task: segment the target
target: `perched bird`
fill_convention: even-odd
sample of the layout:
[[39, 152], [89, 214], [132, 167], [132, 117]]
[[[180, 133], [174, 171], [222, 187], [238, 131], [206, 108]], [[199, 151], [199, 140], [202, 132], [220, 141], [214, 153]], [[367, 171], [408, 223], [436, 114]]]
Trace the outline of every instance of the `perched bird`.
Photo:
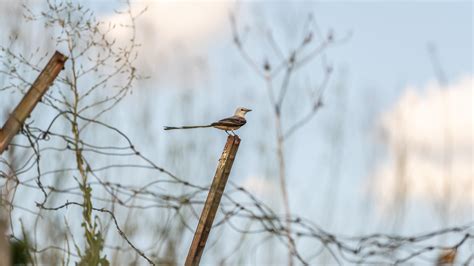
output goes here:
[[239, 129], [242, 126], [246, 124], [245, 114], [251, 111], [251, 109], [243, 108], [244, 107], [240, 107], [236, 109], [234, 116], [229, 117], [210, 124], [208, 125], [190, 126], [174, 127], [164, 127], [164, 130], [185, 129], [200, 128], [204, 128], [213, 127], [218, 129], [223, 130], [228, 134], [230, 135], [228, 131], [230, 131], [235, 135], [234, 129], [235, 130]]

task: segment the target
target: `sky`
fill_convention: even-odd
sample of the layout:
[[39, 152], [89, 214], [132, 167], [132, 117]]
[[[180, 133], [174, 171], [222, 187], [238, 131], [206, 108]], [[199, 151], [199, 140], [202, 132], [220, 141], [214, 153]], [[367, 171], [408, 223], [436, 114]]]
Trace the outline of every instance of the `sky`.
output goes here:
[[[308, 1], [179, 1], [179, 5], [167, 2], [161, 5], [159, 1], [136, 1], [134, 5], [139, 9], [147, 5], [151, 7], [142, 20], [151, 21], [156, 30], [152, 35], [157, 38], [163, 37], [159, 42], [165, 45], [182, 40], [193, 43], [198, 49], [203, 47], [199, 43], [204, 43], [212, 47], [213, 43], [228, 44], [229, 30], [228, 13], [232, 8], [241, 9], [250, 6], [256, 13], [282, 15], [274, 20], [281, 25], [298, 15], [313, 13], [316, 20], [324, 27], [332, 28], [339, 35], [351, 34], [350, 40], [329, 52], [331, 60], [341, 67], [346, 67], [352, 73], [351, 77], [358, 86], [404, 87], [408, 85], [422, 85], [435, 78], [427, 48], [429, 44], [435, 45], [445, 72], [450, 80], [472, 73], [473, 63], [472, 39], [473, 25], [472, 17], [473, 7], [470, 1]], [[101, 10], [107, 10], [108, 5], [101, 5]], [[289, 11], [282, 14], [281, 10]], [[252, 10], [247, 16], [252, 16]]]
[[342, 46], [335, 55], [340, 58], [341, 62], [348, 64], [350, 69], [356, 74], [359, 84], [376, 82], [378, 86], [391, 87], [404, 87], [408, 84], [421, 85], [435, 78], [426, 47], [430, 43], [437, 47], [441, 61], [450, 81], [460, 76], [472, 73], [473, 46], [472, 33], [472, 3], [442, 2], [400, 2], [381, 3], [367, 2], [351, 4], [326, 4], [328, 12], [324, 12], [325, 5], [321, 4], [321, 19], [327, 19], [329, 24], [336, 28], [350, 29], [354, 32], [353, 38], [347, 46]]
[[[234, 11], [243, 31], [249, 26], [248, 49], [262, 62], [269, 50], [259, 37], [270, 28], [285, 50], [291, 49], [307, 16], [311, 13], [323, 33], [330, 30], [345, 41], [325, 52], [324, 58], [334, 66], [335, 72], [325, 99], [325, 106], [315, 118], [289, 142], [287, 150], [291, 206], [295, 213], [314, 220], [329, 230], [349, 234], [378, 231], [416, 232], [440, 228], [438, 217], [432, 206], [441, 199], [422, 186], [427, 183], [441, 188], [439, 159], [444, 153], [436, 149], [441, 134], [430, 134], [441, 120], [437, 114], [443, 111], [443, 99], [447, 98], [452, 110], [447, 117], [453, 122], [451, 138], [460, 142], [453, 151], [453, 190], [467, 196], [455, 202], [453, 219], [446, 224], [462, 224], [473, 220], [473, 119], [473, 99], [472, 94], [474, 75], [473, 2], [437, 1], [222, 1], [206, 2], [132, 1], [134, 11], [150, 6], [137, 22], [139, 28], [146, 29], [137, 36], [142, 44], [139, 59], [142, 73], [153, 78], [142, 83], [122, 104], [117, 113], [128, 118], [110, 121], [137, 140], [140, 147], [161, 164], [167, 150], [157, 151], [145, 143], [150, 134], [136, 128], [134, 122], [144, 114], [135, 107], [144, 102], [161, 109], [149, 115], [155, 118], [146, 128], [154, 133], [159, 147], [168, 141], [184, 138], [184, 133], [161, 134], [161, 126], [179, 123], [198, 123], [207, 119], [216, 119], [232, 114], [236, 106], [244, 104], [254, 110], [248, 117], [249, 123], [239, 131], [243, 141], [239, 154], [240, 164], [233, 171], [233, 181], [244, 186], [266, 200], [278, 210], [281, 204], [271, 199], [271, 195], [278, 193], [278, 182], [270, 177], [266, 169], [272, 162], [263, 165], [245, 151], [260, 143], [260, 122], [268, 115], [269, 109], [264, 91], [254, 72], [245, 64], [232, 42], [229, 12]], [[396, 159], [400, 139], [410, 133], [410, 146], [425, 145], [428, 149], [416, 150], [408, 165], [416, 165], [405, 181], [414, 187], [407, 194], [411, 207], [406, 209], [405, 225], [398, 228], [389, 224], [398, 187], [394, 181]], [[115, 2], [100, 1], [92, 3], [102, 20], [121, 23], [123, 17], [115, 15], [112, 10], [124, 7]], [[220, 132], [196, 132], [197, 140], [204, 140], [215, 155], [222, 148], [214, 139], [225, 138]], [[320, 81], [320, 61], [316, 60], [299, 78], [312, 84]], [[341, 188], [332, 214], [323, 208], [335, 181]], [[436, 49], [436, 57], [446, 78], [445, 84], [440, 84], [428, 49], [430, 45]], [[185, 90], [192, 91], [194, 103], [186, 105], [176, 104]], [[182, 155], [169, 169], [182, 175], [179, 164], [190, 159]], [[352, 226], [346, 226], [346, 220], [336, 217], [359, 217]], [[127, 31], [115, 33], [117, 38], [127, 38]], [[187, 119], [175, 121], [177, 112]], [[418, 126], [417, 130], [400, 130], [401, 126], [412, 128]], [[211, 170], [215, 162], [212, 157], [207, 164]], [[206, 183], [205, 179], [196, 181]]]
[[[311, 13], [322, 32], [332, 31], [345, 41], [328, 50], [323, 57], [337, 69], [331, 87], [343, 84], [343, 97], [334, 90], [328, 92], [325, 107], [288, 145], [289, 185], [292, 209], [297, 213], [315, 220], [335, 231], [353, 233], [355, 228], [345, 226], [345, 219], [333, 221], [323, 209], [331, 180], [338, 177], [342, 196], [337, 200], [334, 217], [360, 216], [361, 210], [367, 211], [370, 222], [360, 220], [355, 231], [372, 233], [373, 229], [387, 230], [387, 221], [394, 220], [387, 214], [392, 213], [398, 187], [392, 183], [388, 173], [394, 174], [394, 155], [396, 148], [390, 142], [400, 137], [399, 123], [386, 121], [398, 113], [415, 109], [425, 111], [425, 117], [414, 116], [406, 122], [415, 124], [426, 118], [429, 126], [417, 134], [421, 138], [440, 120], [431, 114], [440, 111], [435, 102], [444, 97], [438, 90], [454, 90], [463, 106], [458, 118], [472, 148], [473, 13], [473, 2], [423, 1], [322, 1], [249, 1], [233, 2], [207, 2], [196, 8], [191, 17], [188, 9], [181, 7], [192, 4], [185, 2], [169, 8], [169, 1], [163, 9], [175, 11], [160, 19], [160, 4], [150, 4], [149, 13], [143, 18], [154, 26], [156, 43], [145, 44], [147, 70], [163, 82], [158, 90], [172, 98], [175, 89], [195, 89], [199, 105], [219, 111], [215, 118], [230, 114], [239, 101], [246, 101], [255, 111], [250, 114], [250, 125], [267, 110], [264, 97], [249, 98], [239, 92], [239, 87], [254, 91], [260, 89], [255, 74], [247, 69], [232, 44], [228, 10], [233, 10], [244, 31], [249, 27], [248, 48], [257, 59], [263, 60], [269, 50], [258, 36], [270, 29], [282, 44], [283, 50], [290, 49], [294, 43], [292, 37], [297, 36], [307, 16]], [[433, 160], [419, 162], [416, 156], [408, 164], [422, 167], [423, 174], [408, 178], [407, 183], [416, 187], [406, 195], [409, 201], [405, 225], [392, 230], [407, 232], [439, 228], [440, 224], [433, 217], [440, 217], [431, 208], [440, 199], [429, 194], [423, 184], [440, 184], [435, 177], [426, 177], [433, 169]], [[278, 182], [267, 177], [261, 165], [255, 165], [256, 171], [236, 170], [236, 181], [264, 197], [278, 192]], [[464, 166], [454, 168], [464, 173], [452, 182], [459, 182], [460, 193], [472, 194], [472, 149], [460, 160]], [[472, 197], [466, 196], [456, 207], [454, 218], [448, 224], [462, 223], [472, 220]], [[440, 65], [447, 84], [439, 85], [433, 60]], [[168, 123], [177, 123], [173, 119], [157, 116], [158, 126]], [[248, 139], [256, 129], [246, 126], [240, 133]], [[234, 101], [235, 105], [223, 104], [218, 99], [224, 95]], [[207, 115], [198, 115], [185, 122], [202, 121]], [[169, 21], [179, 21], [179, 27], [170, 26], [172, 30], [166, 28]], [[317, 83], [319, 76], [306, 73], [308, 79]], [[183, 74], [194, 81], [188, 84], [178, 77]], [[343, 137], [335, 142], [331, 136], [336, 133]], [[342, 130], [333, 125], [335, 120], [342, 123]], [[332, 164], [339, 164], [341, 169], [334, 172]], [[142, 7], [150, 2], [139, 1], [137, 6]], [[430, 54], [429, 47], [435, 47], [435, 55]], [[374, 210], [364, 210], [366, 205], [373, 206]], [[252, 159], [246, 159], [246, 163], [252, 164]], [[199, 23], [190, 20], [195, 16]], [[338, 104], [346, 104], [344, 110]], [[198, 63], [204, 58], [206, 63]], [[457, 111], [457, 102], [453, 102]]]

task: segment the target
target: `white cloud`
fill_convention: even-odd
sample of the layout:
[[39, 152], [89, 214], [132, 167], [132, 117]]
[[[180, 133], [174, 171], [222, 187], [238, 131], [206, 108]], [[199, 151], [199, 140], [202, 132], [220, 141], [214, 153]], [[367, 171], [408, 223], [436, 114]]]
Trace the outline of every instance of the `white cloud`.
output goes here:
[[255, 195], [264, 196], [269, 196], [275, 193], [275, 192], [277, 188], [276, 184], [271, 180], [262, 176], [258, 176], [254, 175], [252, 176], [248, 176], [244, 181], [242, 185], [243, 188]]
[[[167, 79], [171, 82], [178, 77], [182, 79], [197, 79], [204, 74], [199, 71], [205, 71], [205, 57], [211, 44], [217, 41], [224, 30], [229, 28], [228, 15], [234, 4], [231, 0], [213, 1], [158, 1], [147, 0], [143, 1], [131, 1], [132, 12], [136, 14], [143, 10], [147, 9], [136, 21], [136, 39], [140, 46], [138, 62], [142, 71], [156, 79]], [[117, 25], [129, 25], [129, 19], [127, 14], [115, 14], [104, 19]], [[116, 38], [123, 41], [129, 40], [131, 32], [125, 27], [120, 27], [114, 33]]]
[[[132, 12], [135, 14], [147, 8], [146, 12], [141, 15], [137, 21], [137, 25], [140, 31], [145, 32], [144, 39], [157, 39], [159, 43], [166, 42], [180, 41], [193, 42], [205, 42], [208, 37], [221, 30], [222, 27], [227, 25], [227, 20], [230, 8], [232, 7], [232, 1], [159, 1], [146, 0], [142, 1], [132, 1], [131, 6]], [[127, 16], [123, 14], [117, 14], [108, 18], [109, 21], [116, 22], [127, 22]]]
[[383, 208], [395, 204], [401, 193], [409, 200], [420, 200], [432, 202], [449, 202], [451, 206], [472, 206], [474, 202], [474, 193], [473, 150], [474, 146], [473, 125], [473, 91], [474, 77], [469, 77], [445, 87], [441, 87], [435, 84], [430, 84], [422, 90], [411, 87], [407, 88], [404, 94], [392, 109], [385, 113], [382, 117], [382, 129], [387, 140], [389, 154], [388, 159], [376, 170], [374, 190]]
[[383, 127], [391, 144], [396, 146], [404, 142], [408, 146], [420, 148], [424, 147], [437, 149], [442, 151], [446, 145], [446, 138], [451, 138], [452, 145], [457, 146], [472, 146], [473, 137], [472, 133], [473, 121], [473, 96], [472, 92], [473, 88], [473, 78], [464, 78], [458, 82], [445, 88], [440, 87], [435, 84], [429, 84], [423, 93], [418, 93], [419, 89], [412, 87], [408, 87], [405, 93], [393, 110], [385, 114], [382, 119], [383, 123]]

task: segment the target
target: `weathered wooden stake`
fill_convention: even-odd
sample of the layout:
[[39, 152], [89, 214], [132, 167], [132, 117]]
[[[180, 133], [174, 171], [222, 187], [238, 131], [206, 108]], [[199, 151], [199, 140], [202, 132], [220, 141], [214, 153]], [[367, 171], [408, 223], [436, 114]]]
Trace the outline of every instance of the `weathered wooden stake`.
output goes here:
[[67, 57], [56, 51], [45, 67], [39, 75], [27, 93], [26, 93], [21, 101], [10, 115], [8, 119], [0, 130], [0, 154], [2, 154], [7, 148], [14, 136], [19, 132], [27, 118], [50, 86], [56, 78], [59, 73], [63, 68], [66, 61]]
[[240, 142], [240, 138], [237, 136], [229, 136], [220, 159], [212, 184], [210, 189], [196, 230], [188, 254], [185, 264], [187, 266], [198, 266], [203, 252], [218, 208], [235, 158]]

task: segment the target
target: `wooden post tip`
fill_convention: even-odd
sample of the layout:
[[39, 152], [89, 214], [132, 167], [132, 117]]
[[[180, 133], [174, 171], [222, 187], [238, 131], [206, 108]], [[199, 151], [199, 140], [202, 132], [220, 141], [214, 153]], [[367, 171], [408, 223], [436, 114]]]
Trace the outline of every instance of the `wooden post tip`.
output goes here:
[[60, 52], [56, 50], [54, 56], [52, 57], [56, 57], [59, 59], [56, 59], [63, 63], [66, 61], [67, 61], [68, 57], [63, 54]]
[[228, 140], [240, 141], [240, 139], [238, 135], [229, 135], [228, 138]]

